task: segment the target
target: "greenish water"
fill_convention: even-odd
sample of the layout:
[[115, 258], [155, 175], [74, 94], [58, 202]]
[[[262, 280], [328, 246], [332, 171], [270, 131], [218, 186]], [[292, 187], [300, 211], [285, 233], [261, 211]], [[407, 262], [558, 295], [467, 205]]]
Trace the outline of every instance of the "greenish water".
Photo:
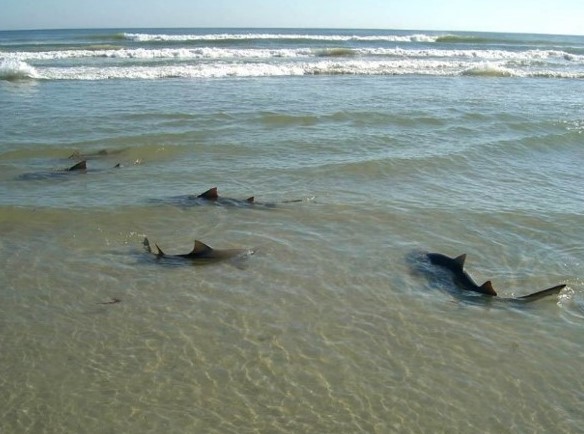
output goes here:
[[[32, 432], [237, 432], [578, 432], [583, 424], [583, 284], [582, 117], [582, 81], [568, 78], [406, 74], [183, 78], [66, 79], [55, 79], [0, 80], [0, 349], [0, 432]], [[563, 282], [568, 285], [561, 295], [522, 306], [457, 295], [449, 281], [418, 263], [417, 251], [434, 251], [454, 256], [467, 252], [467, 270], [478, 283], [490, 279], [503, 297], [519, 296]], [[171, 254], [190, 252], [194, 238], [218, 248], [258, 249], [242, 263], [205, 266], [164, 266], [142, 249], [144, 235]], [[185, 196], [198, 194], [216, 185], [224, 196], [277, 204], [273, 207], [190, 206]], [[89, 155], [87, 173], [57, 173], [76, 162], [68, 157], [76, 150]], [[40, 75], [108, 59], [100, 57], [79, 65], [28, 62]], [[342, 43], [318, 40], [319, 48], [345, 48]], [[281, 42], [289, 48], [305, 48], [304, 40]], [[184, 40], [147, 43], [183, 47]], [[526, 38], [521, 44], [543, 44]], [[341, 62], [355, 61], [344, 53]]]

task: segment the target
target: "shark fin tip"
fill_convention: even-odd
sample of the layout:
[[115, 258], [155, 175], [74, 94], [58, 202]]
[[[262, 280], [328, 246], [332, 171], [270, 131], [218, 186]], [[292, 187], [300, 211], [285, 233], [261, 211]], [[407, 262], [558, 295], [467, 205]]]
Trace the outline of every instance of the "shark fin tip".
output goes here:
[[484, 292], [486, 294], [493, 296], [497, 296], [497, 294], [492, 285], [492, 283], [489, 279], [489, 281], [486, 281], [481, 287], [481, 288]]

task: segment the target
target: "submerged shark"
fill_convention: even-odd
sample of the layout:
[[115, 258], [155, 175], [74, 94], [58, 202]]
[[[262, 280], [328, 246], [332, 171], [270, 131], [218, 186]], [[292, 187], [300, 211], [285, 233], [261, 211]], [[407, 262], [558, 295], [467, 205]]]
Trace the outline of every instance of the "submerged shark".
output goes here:
[[87, 173], [87, 161], [83, 160], [67, 168], [58, 170], [37, 172], [23, 174], [18, 177], [19, 179], [28, 180], [42, 180], [56, 178], [60, 178], [64, 177], [73, 173]]
[[202, 202], [210, 202], [222, 205], [243, 206], [247, 206], [255, 204], [255, 197], [253, 196], [247, 198], [242, 200], [240, 199], [227, 198], [219, 196], [217, 187], [213, 187], [197, 196], [191, 195], [187, 199]]
[[184, 254], [168, 255], [161, 250], [159, 246], [155, 244], [157, 250], [155, 253], [152, 249], [148, 238], [145, 238], [143, 242], [146, 251], [155, 254], [158, 259], [162, 258], [188, 261], [195, 265], [205, 265], [228, 260], [243, 259], [254, 254], [256, 250], [252, 249], [214, 249], [199, 240], [195, 240], [193, 249], [191, 252]]
[[[177, 196], [163, 202], [169, 202], [178, 206], [187, 207], [201, 205], [210, 205], [208, 204], [227, 207], [243, 207], [274, 208], [278, 205], [275, 203], [270, 203], [256, 202], [254, 195], [244, 199], [238, 199], [220, 196], [217, 187], [213, 187], [200, 194], [196, 195]], [[294, 203], [303, 202], [302, 198], [297, 200], [287, 200], [279, 203]], [[158, 203], [163, 201], [157, 200], [151, 201]]]
[[81, 153], [79, 150], [75, 150], [68, 158], [71, 159], [78, 159], [76, 160], [82, 159], [84, 160], [115, 155], [122, 153], [127, 149], [102, 149], [97, 151], [85, 153]]
[[[476, 284], [466, 271], [463, 270], [466, 254], [453, 258], [437, 253], [427, 253], [426, 256], [430, 263], [445, 269], [451, 273], [454, 284], [460, 289], [479, 293], [488, 296], [497, 297], [497, 293], [493, 287], [491, 281], [487, 281], [481, 285]], [[506, 300], [520, 302], [529, 302], [537, 300], [550, 295], [557, 295], [567, 285], [561, 284], [550, 288], [527, 295], [514, 298], [502, 298], [502, 300]]]
[[[67, 168], [63, 169], [48, 171], [43, 171], [30, 173], [26, 173], [19, 176], [18, 179], [25, 180], [37, 180], [60, 179], [65, 179], [74, 174], [86, 173], [89, 171], [94, 172], [98, 172], [105, 169], [93, 169], [89, 170], [87, 164], [87, 160], [83, 160]], [[123, 167], [119, 163], [112, 167], [116, 169]]]

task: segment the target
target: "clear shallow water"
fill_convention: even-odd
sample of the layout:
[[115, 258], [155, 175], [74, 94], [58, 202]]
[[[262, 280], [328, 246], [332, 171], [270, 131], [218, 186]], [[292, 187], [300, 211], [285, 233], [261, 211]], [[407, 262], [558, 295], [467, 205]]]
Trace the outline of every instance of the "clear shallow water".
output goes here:
[[[582, 84], [578, 79], [493, 76], [358, 73], [345, 75], [197, 78], [46, 79], [0, 80], [0, 258], [2, 262], [0, 298], [0, 380], [2, 387], [0, 426], [6, 432], [418, 432], [512, 432], [578, 432], [583, 423], [582, 256]], [[467, 255], [468, 272], [480, 283], [490, 278], [501, 296], [519, 296], [560, 283], [569, 284], [560, 296], [524, 306], [457, 296], [447, 279], [417, 263], [417, 250]], [[145, 234], [169, 253], [187, 253], [196, 237], [217, 248], [259, 248], [243, 265], [163, 267], [142, 251]], [[271, 208], [179, 207], [174, 197], [201, 193], [214, 185], [226, 196], [269, 202], [303, 199]], [[558, 44], [557, 38], [493, 36], [465, 47], [482, 52], [502, 44], [511, 52]], [[212, 49], [264, 49], [265, 38], [191, 42], [194, 31], [183, 31], [171, 44], [178, 50], [196, 44]], [[95, 153], [103, 149], [121, 151], [88, 159], [88, 173], [24, 180], [22, 175], [67, 168], [73, 151]], [[2, 50], [19, 59], [46, 50], [4, 35]], [[424, 38], [400, 35], [391, 44], [407, 51]], [[307, 39], [280, 38], [266, 42], [298, 50]], [[327, 34], [315, 42], [322, 48], [348, 48]], [[46, 43], [71, 45], [71, 34], [55, 32]], [[377, 34], [357, 43], [370, 51], [380, 48]], [[116, 44], [135, 44], [135, 39], [120, 31]], [[112, 67], [108, 59], [99, 57], [100, 69]], [[38, 75], [45, 67], [27, 59]], [[116, 297], [121, 303], [101, 305]]]

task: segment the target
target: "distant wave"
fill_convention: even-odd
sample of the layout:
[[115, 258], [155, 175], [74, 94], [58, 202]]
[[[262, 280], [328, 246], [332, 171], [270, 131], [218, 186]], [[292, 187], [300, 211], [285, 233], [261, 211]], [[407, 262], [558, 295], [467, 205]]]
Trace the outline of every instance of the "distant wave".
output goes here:
[[469, 67], [460, 73], [465, 76], [472, 76], [495, 77], [512, 77], [520, 75], [518, 72], [506, 67], [499, 65], [488, 63], [483, 63]]
[[81, 47], [74, 49], [51, 51], [29, 51], [0, 53], [0, 60], [27, 61], [41, 60], [45, 61], [90, 58], [132, 59], [217, 59], [242, 58], [246, 59], [259, 58], [263, 59], [327, 57], [380, 57], [420, 59], [432, 58], [447, 59], [468, 59], [488, 61], [498, 60], [513, 61], [520, 63], [551, 60], [578, 63], [584, 64], [584, 56], [556, 50], [535, 50], [519, 51], [493, 50], [479, 50], [473, 49], [463, 50], [423, 49], [384, 48], [347, 48], [339, 47], [316, 49], [318, 48], [248, 48], [244, 49], [232, 48], [205, 47], [195, 48], [161, 48], [157, 49], [139, 48], [130, 49], [106, 45], [95, 45], [87, 47]]
[[376, 41], [399, 42], [435, 42], [438, 37], [424, 34], [400, 35], [344, 35], [302, 34], [290, 34], [248, 33], [232, 34], [234, 33], [212, 34], [160, 34], [138, 33], [124, 33], [123, 38], [137, 42], [172, 42], [201, 41], [226, 41], [249, 40], [291, 40], [296, 42], [300, 40], [313, 41]]
[[352, 57], [358, 55], [358, 50], [351, 49], [347, 48], [331, 48], [327, 49], [318, 50], [315, 52], [317, 56], [322, 57]]
[[492, 33], [484, 34], [478, 33], [476, 34], [448, 34], [437, 36], [434, 42], [442, 44], [464, 44], [480, 46], [491, 45], [535, 46], [540, 47], [561, 47], [580, 46], [582, 42], [574, 40], [574, 37], [566, 36], [558, 36], [546, 38], [540, 35], [522, 34], [514, 34]]
[[[476, 41], [483, 34], [433, 36], [423, 33], [406, 35], [355, 32], [327, 31], [318, 34], [300, 31], [290, 34], [275, 32], [177, 34], [167, 33], [119, 33], [120, 43], [115, 43], [93, 40], [87, 43], [58, 46], [18, 46], [0, 52], [0, 80], [30, 79], [66, 80], [145, 79], [178, 78], [253, 77], [319, 75], [399, 75], [580, 78], [584, 75], [584, 56], [578, 44], [546, 47], [524, 45], [522, 41], [537, 38], [530, 36], [501, 35], [510, 41], [521, 40], [520, 45], [487, 46], [479, 44], [455, 45], [427, 43], [445, 38]], [[140, 40], [178, 40], [178, 44], [133, 44], [127, 42], [128, 38]], [[425, 41], [421, 44], [385, 43], [398, 40]], [[342, 43], [347, 40], [369, 40], [367, 43]], [[204, 42], [182, 42], [191, 39]], [[229, 43], [216, 42], [223, 38]], [[266, 42], [257, 38], [272, 39]]]
[[511, 68], [503, 64], [486, 62], [478, 64], [467, 62], [454, 62], [435, 60], [390, 60], [386, 61], [350, 60], [341, 62], [336, 59], [315, 61], [308, 62], [285, 62], [281, 63], [263, 62], [225, 63], [221, 62], [167, 65], [169, 64], [102, 67], [59, 67], [37, 68], [35, 78], [50, 80], [98, 80], [121, 79], [141, 79], [146, 80], [176, 78], [191, 79], [206, 78], [267, 77], [325, 75], [386, 75], [467, 76], [492, 77], [526, 77], [571, 78], [584, 78], [584, 71], [574, 71], [576, 72], [539, 69], [533, 71]]
[[450, 35], [446, 35], [440, 36], [436, 38], [436, 42], [443, 43], [469, 43], [476, 44], [497, 43], [506, 42], [509, 40], [498, 38], [469, 35], [456, 35], [452, 34]]

